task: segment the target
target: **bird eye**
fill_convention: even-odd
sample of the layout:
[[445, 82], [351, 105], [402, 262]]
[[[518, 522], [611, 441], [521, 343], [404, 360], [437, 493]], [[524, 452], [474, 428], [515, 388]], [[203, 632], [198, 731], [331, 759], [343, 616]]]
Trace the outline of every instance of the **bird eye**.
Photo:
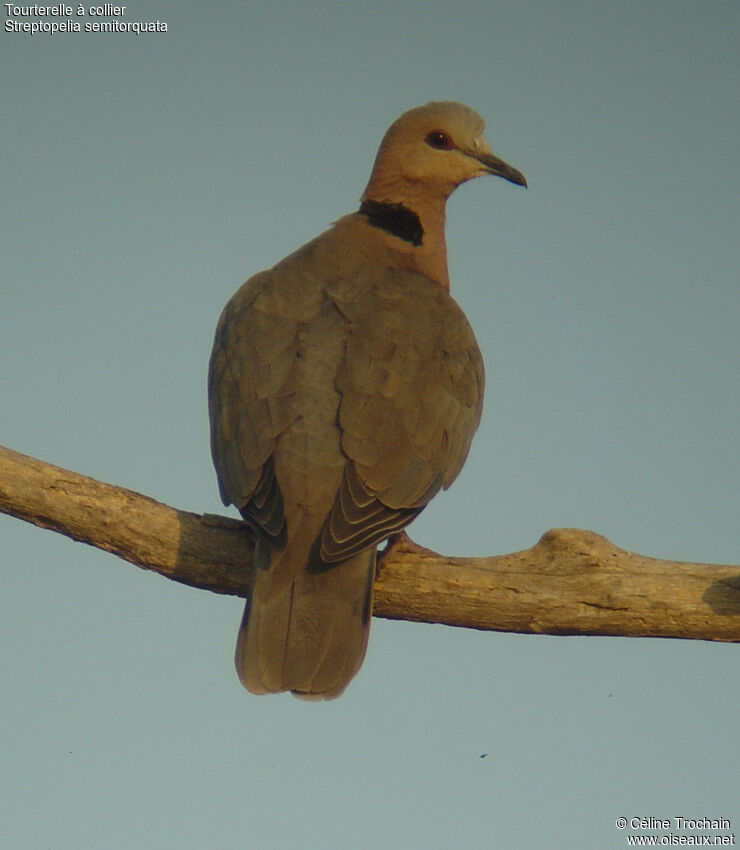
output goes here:
[[435, 130], [428, 133], [425, 140], [428, 145], [439, 150], [449, 150], [453, 148], [453, 143], [449, 136], [444, 132]]

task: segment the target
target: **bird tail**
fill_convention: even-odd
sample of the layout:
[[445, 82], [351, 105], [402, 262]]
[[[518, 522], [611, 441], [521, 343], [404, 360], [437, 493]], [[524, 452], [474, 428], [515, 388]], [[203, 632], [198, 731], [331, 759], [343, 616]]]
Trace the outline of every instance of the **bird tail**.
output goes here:
[[291, 582], [285, 582], [286, 566], [281, 560], [296, 558], [289, 545], [282, 551], [271, 550], [263, 543], [257, 541], [254, 558], [254, 576], [250, 598], [247, 602], [238, 635], [235, 658], [236, 669], [242, 684], [250, 691], [258, 694], [291, 691], [298, 697], [315, 700], [335, 698], [342, 693], [361, 666], [366, 650], [371, 614], [376, 555], [374, 548], [362, 552], [346, 561], [318, 570], [303, 566]]

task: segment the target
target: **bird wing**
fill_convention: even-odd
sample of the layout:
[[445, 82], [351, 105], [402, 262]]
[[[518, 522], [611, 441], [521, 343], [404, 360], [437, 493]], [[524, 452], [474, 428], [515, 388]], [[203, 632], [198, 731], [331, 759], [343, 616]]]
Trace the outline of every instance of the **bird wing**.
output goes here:
[[283, 545], [285, 537], [285, 519], [282, 495], [275, 473], [273, 458], [276, 439], [288, 426], [295, 415], [291, 401], [295, 391], [295, 377], [293, 348], [300, 317], [291, 314], [273, 294], [270, 272], [262, 272], [246, 282], [226, 306], [217, 326], [209, 371], [209, 410], [211, 426], [211, 447], [222, 499], [225, 504], [234, 504], [262, 538], [273, 547]]
[[276, 548], [285, 544], [286, 522], [280, 481], [273, 461], [278, 437], [296, 420], [299, 384], [295, 352], [297, 338], [330, 301], [344, 319], [344, 351], [337, 361], [335, 387], [338, 403], [336, 421], [346, 462], [342, 478], [322, 530], [321, 557], [327, 563], [336, 563], [359, 553], [406, 526], [441, 488], [449, 486], [462, 468], [481, 415], [484, 381], [482, 359], [470, 325], [458, 305], [444, 289], [423, 275], [398, 269], [365, 267], [346, 276], [335, 272], [325, 285], [302, 290], [303, 298], [290, 297], [290, 289], [282, 285], [283, 276], [296, 288], [296, 277], [277, 269], [257, 275], [243, 286], [226, 307], [217, 328], [209, 376], [212, 450], [224, 503], [234, 503], [264, 541]]
[[456, 302], [438, 285], [420, 274], [385, 268], [372, 285], [335, 294], [335, 302], [349, 323], [344, 355], [336, 377], [340, 394], [339, 421], [342, 448], [348, 459], [340, 489], [322, 533], [321, 554], [328, 563], [338, 562], [388, 537], [412, 520], [442, 487], [447, 488], [461, 470], [480, 419], [484, 385], [483, 362], [470, 325]]

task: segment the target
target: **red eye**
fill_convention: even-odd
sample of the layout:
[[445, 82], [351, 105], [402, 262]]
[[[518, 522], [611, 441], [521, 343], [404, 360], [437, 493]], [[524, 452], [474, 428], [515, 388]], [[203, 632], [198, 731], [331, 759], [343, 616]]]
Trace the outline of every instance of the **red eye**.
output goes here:
[[448, 135], [442, 131], [435, 130], [428, 133], [425, 140], [428, 145], [439, 150], [451, 150], [454, 146], [452, 141]]

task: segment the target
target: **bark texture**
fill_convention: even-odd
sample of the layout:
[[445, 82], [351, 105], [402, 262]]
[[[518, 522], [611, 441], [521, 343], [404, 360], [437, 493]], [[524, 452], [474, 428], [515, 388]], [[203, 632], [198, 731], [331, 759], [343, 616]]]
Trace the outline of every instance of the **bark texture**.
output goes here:
[[[375, 588], [374, 616], [490, 630], [528, 633], [668, 637], [740, 642], [740, 567], [660, 560], [622, 550], [595, 532], [573, 529], [556, 529], [546, 532], [535, 546], [520, 552], [483, 558], [452, 558], [426, 550], [402, 536], [381, 556]], [[108, 551], [138, 566], [200, 589], [247, 597], [253, 548], [252, 538], [241, 522], [224, 517], [183, 512], [128, 489], [110, 485], [0, 447], [0, 511]]]

